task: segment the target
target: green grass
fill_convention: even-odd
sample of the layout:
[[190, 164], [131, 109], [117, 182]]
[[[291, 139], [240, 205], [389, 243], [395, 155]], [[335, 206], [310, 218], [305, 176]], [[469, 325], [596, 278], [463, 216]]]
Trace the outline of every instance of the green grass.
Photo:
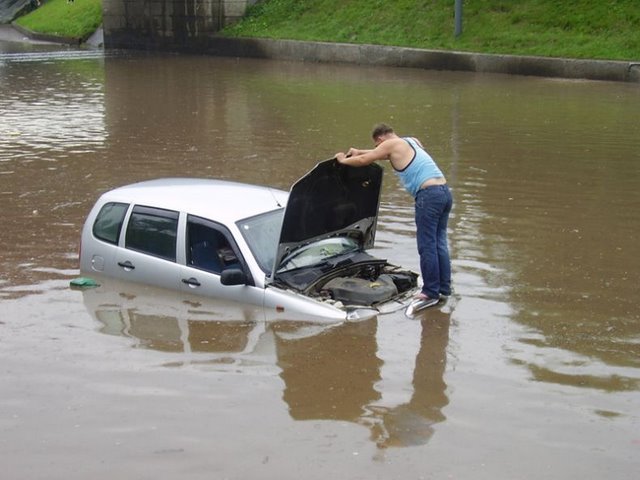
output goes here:
[[222, 33], [228, 36], [242, 36], [353, 43], [362, 43], [477, 52], [579, 58], [640, 60], [640, 0], [464, 0], [463, 35], [454, 38], [454, 0], [311, 0], [264, 0], [249, 9], [247, 16], [238, 23], [226, 28]]
[[[560, 57], [629, 60], [640, 60], [640, 0], [464, 0], [464, 14], [463, 35], [454, 38], [453, 0], [263, 0], [250, 8], [246, 18], [222, 31], [224, 35], [387, 45], [491, 53], [533, 55]], [[73, 4], [63, 0], [49, 0], [45, 5], [17, 20], [18, 24], [35, 32], [85, 39], [102, 23], [102, 0], [75, 0]]]
[[76, 0], [72, 3], [67, 3], [67, 0], [50, 0], [34, 11], [16, 20], [17, 24], [34, 32], [86, 40], [102, 23], [102, 0]]

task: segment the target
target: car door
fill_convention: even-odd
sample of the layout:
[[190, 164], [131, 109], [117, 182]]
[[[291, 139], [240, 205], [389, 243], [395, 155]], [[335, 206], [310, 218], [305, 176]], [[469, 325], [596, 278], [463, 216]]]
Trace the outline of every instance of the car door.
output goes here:
[[179, 212], [140, 205], [135, 205], [132, 210], [127, 221], [124, 236], [124, 248], [118, 248], [115, 257], [115, 261], [112, 267], [113, 276], [129, 281], [157, 286], [176, 290], [180, 289], [179, 277], [180, 273], [180, 267], [176, 260]]
[[[182, 269], [181, 276], [182, 287], [184, 291], [213, 298], [231, 300], [246, 305], [258, 306], [262, 310], [264, 295], [264, 289], [255, 286], [251, 273], [230, 231], [221, 224], [197, 216], [187, 215], [185, 231], [185, 265]], [[221, 281], [222, 273], [227, 270], [241, 270], [245, 277], [245, 283], [240, 285], [223, 285]]]

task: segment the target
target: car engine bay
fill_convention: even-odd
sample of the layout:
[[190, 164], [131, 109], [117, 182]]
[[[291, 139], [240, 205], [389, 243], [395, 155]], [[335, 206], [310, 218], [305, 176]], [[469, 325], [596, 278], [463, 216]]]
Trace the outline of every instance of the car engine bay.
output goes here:
[[286, 283], [286, 286], [306, 295], [321, 300], [340, 302], [344, 305], [374, 306], [402, 295], [416, 287], [418, 274], [390, 264], [385, 260], [375, 258], [365, 253], [361, 252], [346, 260], [339, 261], [340, 267], [321, 265], [315, 268], [308, 268], [289, 272], [285, 275], [280, 275], [279, 280]]

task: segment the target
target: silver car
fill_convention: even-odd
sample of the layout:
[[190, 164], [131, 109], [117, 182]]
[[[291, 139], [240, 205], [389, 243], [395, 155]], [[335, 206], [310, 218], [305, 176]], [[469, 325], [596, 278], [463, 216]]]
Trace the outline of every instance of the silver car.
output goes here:
[[320, 163], [294, 185], [289, 193], [271, 188], [219, 180], [175, 178], [146, 181], [114, 189], [102, 195], [91, 211], [83, 227], [79, 268], [83, 274], [111, 277], [260, 307], [267, 318], [325, 318], [335, 320], [364, 318], [405, 307], [417, 289], [418, 274], [374, 257], [365, 251], [374, 245], [383, 168], [375, 164], [359, 168], [344, 166], [332, 159]]

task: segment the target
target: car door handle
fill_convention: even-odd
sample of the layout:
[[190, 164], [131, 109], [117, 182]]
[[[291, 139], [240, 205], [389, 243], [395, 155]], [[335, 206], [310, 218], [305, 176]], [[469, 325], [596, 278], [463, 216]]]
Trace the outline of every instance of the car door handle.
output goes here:
[[126, 271], [130, 271], [135, 269], [135, 267], [130, 261], [126, 261], [124, 262], [118, 262], [118, 265], [124, 269]]
[[193, 288], [201, 286], [201, 283], [194, 277], [193, 277], [186, 279], [182, 279], [182, 282], [188, 285]]

